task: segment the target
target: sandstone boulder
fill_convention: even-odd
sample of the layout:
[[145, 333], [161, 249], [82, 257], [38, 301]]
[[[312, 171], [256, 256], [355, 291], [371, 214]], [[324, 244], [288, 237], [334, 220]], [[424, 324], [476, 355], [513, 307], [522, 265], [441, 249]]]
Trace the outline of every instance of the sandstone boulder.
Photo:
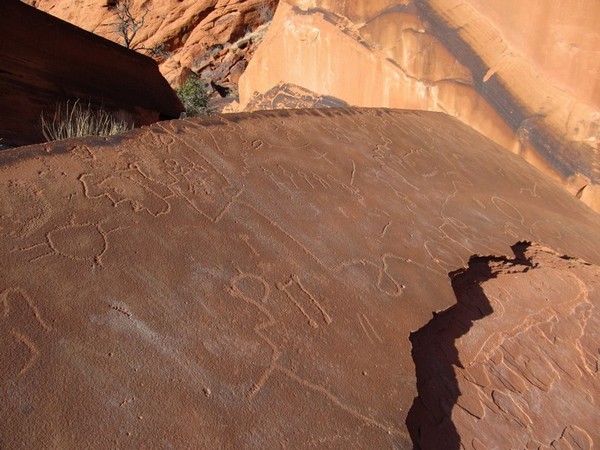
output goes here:
[[[13, 449], [62, 448], [414, 448], [426, 433], [445, 419], [467, 448], [506, 448], [528, 433], [535, 445], [600, 444], [592, 425], [597, 419], [598, 267], [600, 257], [598, 216], [525, 162], [449, 116], [440, 113], [387, 110], [316, 109], [238, 114], [160, 123], [105, 140], [98, 138], [74, 139], [0, 152], [0, 399], [0, 447]], [[448, 352], [440, 377], [421, 363], [421, 334]], [[495, 255], [484, 268], [496, 278], [460, 278], [455, 271], [472, 270], [472, 255]], [[515, 262], [501, 259], [520, 241], [536, 241], [571, 259], [531, 247]], [[453, 324], [441, 342], [428, 324], [435, 311]], [[406, 420], [420, 398], [427, 407], [414, 423]], [[450, 387], [450, 393], [423, 390], [431, 380]], [[465, 291], [482, 294], [465, 301], [460, 280], [467, 280]], [[571, 410], [559, 411], [565, 400], [572, 401]], [[486, 430], [475, 442], [473, 430]]]

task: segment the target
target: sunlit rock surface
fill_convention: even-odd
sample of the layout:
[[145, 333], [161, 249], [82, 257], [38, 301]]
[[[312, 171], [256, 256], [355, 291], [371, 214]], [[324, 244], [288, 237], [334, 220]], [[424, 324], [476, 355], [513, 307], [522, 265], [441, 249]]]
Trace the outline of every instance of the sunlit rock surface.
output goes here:
[[[449, 423], [450, 445], [505, 447], [526, 435], [539, 446], [563, 443], [597, 444], [598, 380], [598, 269], [578, 260], [564, 259], [532, 245], [510, 262], [517, 242], [535, 241], [561, 254], [600, 264], [599, 216], [529, 165], [450, 116], [430, 112], [326, 109], [264, 112], [165, 122], [109, 139], [76, 139], [0, 152], [0, 399], [0, 447], [14, 449], [61, 448], [414, 448], [440, 448], [423, 443], [423, 430], [432, 438], [441, 419]], [[457, 332], [435, 342], [448, 352], [438, 367], [423, 366], [419, 336], [436, 335], [430, 321], [437, 310], [439, 317], [458, 317]], [[473, 305], [462, 297], [456, 271], [473, 269], [472, 255], [489, 255], [491, 279], [476, 279], [482, 307], [452, 315]], [[552, 410], [564, 406], [560, 399], [571, 402], [577, 414]], [[426, 389], [432, 378], [449, 389]], [[490, 431], [475, 442], [472, 430]]]
[[243, 109], [255, 92], [264, 93], [281, 82], [299, 85], [319, 95], [330, 95], [357, 106], [379, 106], [442, 111], [456, 117], [511, 151], [519, 154], [539, 169], [557, 180], [595, 210], [600, 211], [598, 147], [600, 128], [600, 60], [596, 57], [600, 39], [597, 23], [600, 19], [600, 5], [592, 0], [569, 2], [536, 2], [469, 0], [402, 0], [342, 2], [322, 0], [286, 0], [281, 2], [272, 27], [240, 81], [240, 104]]
[[[219, 83], [230, 82], [236, 84], [240, 75], [244, 70], [265, 30], [261, 27], [270, 21], [277, 5], [277, 0], [174, 0], [155, 2], [139, 0], [130, 0], [130, 12], [136, 21], [143, 24], [132, 42], [133, 47], [158, 59], [162, 73], [172, 85], [177, 86], [186, 80], [191, 70], [207, 79]], [[123, 44], [123, 40], [117, 30], [118, 19], [115, 10], [118, 1], [85, 0], [75, 3], [70, 0], [25, 0], [29, 4], [69, 22], [119, 43]]]

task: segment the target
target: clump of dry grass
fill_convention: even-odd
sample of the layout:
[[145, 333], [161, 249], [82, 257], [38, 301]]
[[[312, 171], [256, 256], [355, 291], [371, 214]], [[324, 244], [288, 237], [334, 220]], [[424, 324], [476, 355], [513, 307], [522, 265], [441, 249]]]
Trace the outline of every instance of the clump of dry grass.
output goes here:
[[42, 112], [41, 119], [42, 134], [47, 141], [59, 140], [73, 137], [94, 136], [108, 136], [118, 134], [133, 128], [133, 124], [116, 118], [106, 111], [102, 109], [96, 109], [92, 108], [91, 104], [84, 105], [79, 100], [57, 104], [54, 113], [50, 116]]

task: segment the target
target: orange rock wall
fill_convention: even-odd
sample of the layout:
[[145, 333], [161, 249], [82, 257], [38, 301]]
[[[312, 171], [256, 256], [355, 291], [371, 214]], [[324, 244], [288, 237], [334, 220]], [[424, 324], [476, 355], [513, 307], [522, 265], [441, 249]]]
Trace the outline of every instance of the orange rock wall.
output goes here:
[[459, 118], [506, 148], [518, 153], [531, 163], [560, 182], [589, 205], [600, 211], [597, 191], [600, 175], [597, 151], [600, 132], [599, 77], [600, 62], [595, 56], [599, 34], [594, 26], [600, 16], [600, 5], [591, 1], [545, 3], [540, 1], [523, 4], [515, 0], [497, 2], [482, 0], [435, 0], [355, 2], [336, 2], [328, 0], [287, 0], [280, 3], [273, 25], [240, 82], [240, 103], [243, 108], [255, 92], [265, 92], [281, 82], [300, 85], [320, 95], [330, 95], [354, 105], [423, 109], [445, 112]]
[[[172, 0], [161, 2], [150, 2], [139, 0], [131, 0], [131, 10], [134, 17], [140, 20], [148, 9], [144, 19], [144, 24], [132, 44], [138, 49], [151, 49], [161, 44], [168, 56], [161, 59], [160, 69], [163, 74], [172, 85], [178, 85], [190, 70], [197, 71], [204, 68], [203, 64], [215, 56], [220, 51], [218, 47], [235, 42], [254, 31], [265, 22], [270, 11], [274, 11], [278, 0]], [[116, 15], [107, 8], [107, 1], [84, 0], [75, 6], [71, 0], [27, 0], [38, 8], [87, 30], [121, 43], [121, 39], [115, 29]]]
[[[250, 64], [249, 71], [240, 79], [240, 98], [242, 109], [255, 92], [266, 92], [281, 80], [302, 86], [312, 91], [342, 99], [350, 104], [371, 107], [385, 107], [443, 111], [460, 118], [505, 147], [514, 148], [518, 143], [511, 129], [503, 123], [487, 102], [470, 87], [471, 79], [469, 71], [432, 37], [424, 32], [423, 25], [415, 15], [402, 10], [394, 11], [375, 17], [358, 32], [354, 25], [335, 18], [329, 13], [300, 14], [292, 5], [283, 2], [278, 9], [272, 28]], [[428, 48], [429, 52], [421, 52], [422, 47]]]

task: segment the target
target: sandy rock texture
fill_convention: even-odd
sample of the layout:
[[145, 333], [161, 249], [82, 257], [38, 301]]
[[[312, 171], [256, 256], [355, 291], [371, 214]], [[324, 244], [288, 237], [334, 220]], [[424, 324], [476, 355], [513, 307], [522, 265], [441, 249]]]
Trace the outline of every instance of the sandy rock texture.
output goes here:
[[[423, 441], [444, 420], [454, 448], [505, 448], [527, 435], [539, 447], [577, 442], [588, 448], [597, 444], [598, 376], [598, 215], [522, 160], [446, 114], [395, 110], [316, 109], [238, 114], [160, 123], [109, 139], [85, 138], [0, 152], [0, 416], [0, 447], [15, 449], [60, 448], [396, 448], [441, 448]], [[423, 365], [423, 348], [446, 353], [437, 366]], [[486, 430], [485, 437], [472, 438], [474, 430]], [[435, 325], [447, 319], [452, 327]]]
[[503, 146], [520, 155], [563, 185], [595, 210], [600, 211], [598, 147], [600, 136], [600, 63], [597, 54], [600, 38], [597, 24], [600, 19], [600, 5], [592, 0], [544, 2], [469, 0], [389, 0], [346, 2], [323, 0], [284, 0], [280, 4], [272, 27], [240, 81], [240, 104], [242, 109], [256, 93], [264, 93], [279, 83], [297, 84], [319, 95], [330, 95], [357, 106], [376, 106], [442, 111], [458, 118]]
[[600, 267], [556, 253], [542, 246], [528, 243], [519, 243], [512, 247], [516, 257], [473, 257], [468, 267], [450, 274], [458, 303], [437, 316], [411, 336], [419, 386], [419, 397], [412, 407], [407, 422], [418, 448], [464, 448], [591, 449], [600, 442], [598, 402], [598, 375], [599, 363], [597, 329], [600, 324]]
[[[219, 84], [236, 84], [255, 48], [255, 44], [261, 40], [266, 24], [272, 19], [278, 0], [172, 0], [166, 1], [130, 0], [131, 12], [136, 19], [144, 18], [144, 23], [131, 46], [155, 57], [160, 63], [161, 71], [170, 84], [176, 87], [186, 80], [191, 70]], [[44, 11], [87, 30], [117, 42], [123, 43], [115, 29], [116, 17], [114, 8], [127, 0], [85, 0], [76, 4], [69, 0], [26, 0], [31, 4]]]

